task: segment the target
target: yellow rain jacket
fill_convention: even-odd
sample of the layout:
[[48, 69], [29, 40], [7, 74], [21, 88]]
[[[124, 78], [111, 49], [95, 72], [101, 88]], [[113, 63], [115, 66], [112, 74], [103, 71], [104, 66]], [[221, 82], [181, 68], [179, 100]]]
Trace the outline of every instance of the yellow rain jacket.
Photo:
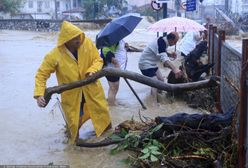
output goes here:
[[[46, 88], [46, 82], [49, 77], [51, 73], [56, 72], [57, 81], [59, 85], [64, 84], [70, 83], [76, 81], [85, 79], [86, 74], [91, 72], [95, 72], [100, 71], [103, 65], [103, 62], [96, 48], [91, 40], [85, 36], [85, 35], [79, 28], [72, 24], [66, 21], [65, 20], [62, 24], [60, 33], [58, 39], [57, 47], [56, 47], [49, 53], [45, 57], [35, 76], [35, 84], [34, 97], [43, 96]], [[70, 90], [64, 91], [61, 95], [62, 105], [70, 132], [70, 139], [69, 143], [73, 144], [76, 141], [79, 127], [86, 121], [91, 118], [97, 136], [100, 136], [103, 132], [109, 125], [111, 123], [109, 114], [109, 110], [102, 86], [98, 79], [96, 82], [77, 88]], [[78, 35], [82, 36], [81, 37], [81, 44], [78, 50], [78, 62], [64, 45], [64, 44]], [[82, 93], [85, 97], [84, 112], [81, 122], [80, 119], [80, 109], [82, 97]]]

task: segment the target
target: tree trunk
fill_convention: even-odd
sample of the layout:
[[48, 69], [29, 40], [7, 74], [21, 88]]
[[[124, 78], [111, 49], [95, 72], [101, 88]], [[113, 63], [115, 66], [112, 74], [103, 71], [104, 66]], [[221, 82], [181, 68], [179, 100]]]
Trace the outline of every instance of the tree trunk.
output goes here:
[[167, 91], [185, 91], [198, 89], [216, 86], [218, 85], [220, 78], [216, 76], [213, 76], [209, 79], [196, 82], [179, 84], [170, 84], [157, 80], [151, 78], [134, 72], [121, 70], [114, 68], [105, 68], [100, 71], [96, 72], [93, 76], [86, 78], [83, 80], [76, 81], [71, 83], [61, 85], [47, 88], [45, 92], [45, 93], [44, 97], [47, 103], [50, 101], [52, 94], [57, 93], [59, 94], [67, 90], [73, 89], [79, 87], [89, 84], [102, 77], [107, 76], [113, 76], [126, 78], [146, 85], [162, 90]]

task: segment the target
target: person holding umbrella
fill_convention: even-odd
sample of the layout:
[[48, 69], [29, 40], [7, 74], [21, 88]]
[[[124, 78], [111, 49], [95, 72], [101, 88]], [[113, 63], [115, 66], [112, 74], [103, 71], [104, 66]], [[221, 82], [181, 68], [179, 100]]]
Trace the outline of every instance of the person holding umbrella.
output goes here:
[[[101, 50], [101, 55], [102, 57], [105, 61], [105, 67], [112, 67], [119, 68], [123, 70], [126, 68], [127, 58], [127, 54], [126, 47], [127, 43], [126, 43], [122, 40], [131, 33], [142, 19], [142, 18], [138, 16], [135, 14], [127, 14], [115, 19], [114, 19], [110, 22], [97, 34], [96, 39], [96, 47]], [[119, 88], [119, 77], [113, 77], [107, 76], [107, 79], [109, 84], [108, 97], [108, 101], [109, 105], [115, 105], [115, 98]], [[124, 79], [129, 86], [132, 91], [131, 86], [125, 77]]]
[[[171, 69], [175, 74], [176, 78], [178, 78], [182, 76], [182, 71], [174, 65], [171, 62], [169, 58], [170, 57], [176, 58], [176, 54], [175, 52], [169, 53], [167, 52], [167, 48], [176, 44], [179, 39], [179, 34], [176, 32], [172, 32], [167, 35], [167, 36], [163, 37], [159, 37], [157, 38], [146, 46], [142, 53], [138, 63], [139, 69], [140, 69], [142, 74], [149, 77], [163, 81], [164, 81], [164, 78], [161, 73], [158, 67], [158, 62], [162, 62], [164, 67], [167, 67]], [[151, 88], [151, 94], [154, 100], [154, 102], [157, 102], [157, 89], [155, 88]]]
[[[126, 69], [127, 61], [127, 52], [126, 48], [128, 44], [123, 41], [125, 40], [120, 40], [119, 42], [109, 47], [103, 47], [101, 50], [101, 54], [104, 61], [104, 67], [118, 68], [122, 70], [124, 70]], [[112, 106], [116, 105], [115, 100], [116, 102], [116, 96], [119, 89], [119, 85], [120, 77], [106, 76], [109, 85], [108, 96], [108, 102], [110, 106]]]
[[[47, 104], [44, 97], [46, 86], [46, 82], [52, 73], [56, 73], [57, 80], [59, 85], [85, 79], [102, 69], [103, 61], [100, 56], [97, 49], [93, 43], [84, 33], [81, 29], [69, 22], [65, 21], [62, 24], [58, 40], [57, 46], [46, 55], [36, 74], [35, 79], [34, 97], [37, 101], [38, 107], [45, 107]], [[62, 107], [64, 114], [69, 137], [69, 143], [73, 144], [77, 143], [79, 130], [83, 123], [90, 119], [91, 119], [95, 130], [96, 136], [100, 136], [105, 130], [111, 127], [111, 123], [108, 106], [102, 86], [99, 80], [94, 81], [96, 82], [81, 87], [65, 91], [66, 92], [61, 93]]]

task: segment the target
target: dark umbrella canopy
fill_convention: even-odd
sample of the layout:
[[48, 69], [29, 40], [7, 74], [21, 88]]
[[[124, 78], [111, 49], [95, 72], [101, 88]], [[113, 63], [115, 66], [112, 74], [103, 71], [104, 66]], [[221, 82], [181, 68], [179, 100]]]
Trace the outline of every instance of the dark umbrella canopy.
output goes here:
[[98, 34], [96, 37], [96, 46], [98, 49], [103, 47], [110, 46], [118, 42], [122, 39], [128, 35], [134, 30], [137, 25], [142, 19], [142, 18], [132, 14], [128, 14], [113, 20], [106, 25]]

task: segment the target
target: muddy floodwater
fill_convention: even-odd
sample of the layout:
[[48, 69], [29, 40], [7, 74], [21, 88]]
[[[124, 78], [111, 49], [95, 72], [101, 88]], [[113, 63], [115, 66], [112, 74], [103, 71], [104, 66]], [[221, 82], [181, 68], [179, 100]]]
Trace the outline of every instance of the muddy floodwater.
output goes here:
[[[47, 107], [43, 109], [38, 107], [35, 100], [33, 98], [34, 80], [35, 73], [41, 62], [45, 54], [51, 50], [56, 45], [57, 37], [57, 33], [49, 33], [18, 31], [5, 31], [1, 30], [0, 35], [0, 116], [0, 164], [37, 165], [45, 165], [49, 164], [62, 165], [70, 165], [70, 167], [99, 168], [117, 168], [128, 167], [120, 161], [127, 157], [127, 153], [123, 152], [116, 155], [110, 155], [109, 153], [112, 146], [91, 149], [72, 146], [65, 143], [66, 140], [64, 132], [64, 128], [65, 122], [56, 104], [56, 99], [60, 95], [53, 95], [52, 99]], [[169, 100], [165, 97], [158, 107], [152, 107], [150, 99], [150, 87], [131, 81], [130, 82], [137, 93], [148, 109], [144, 111], [124, 80], [121, 80], [120, 89], [117, 96], [117, 100], [120, 105], [110, 108], [113, 127], [126, 120], [133, 118], [139, 120], [139, 111], [144, 116], [152, 118], [159, 116], [166, 116], [180, 112], [185, 112], [192, 113], [201, 111], [198, 109], [193, 109], [188, 107], [185, 102], [179, 101]], [[146, 44], [156, 37], [156, 33], [152, 33], [142, 29], [137, 29], [125, 39], [129, 44], [142, 49]], [[127, 70], [140, 73], [137, 65], [140, 53], [128, 52], [128, 63]], [[49, 87], [57, 85], [55, 75], [52, 75], [46, 85]], [[84, 30], [87, 36], [94, 40], [95, 36], [98, 31], [90, 31]], [[101, 80], [106, 94], [108, 87], [106, 79], [102, 78]], [[169, 69], [163, 71], [165, 76]]]

